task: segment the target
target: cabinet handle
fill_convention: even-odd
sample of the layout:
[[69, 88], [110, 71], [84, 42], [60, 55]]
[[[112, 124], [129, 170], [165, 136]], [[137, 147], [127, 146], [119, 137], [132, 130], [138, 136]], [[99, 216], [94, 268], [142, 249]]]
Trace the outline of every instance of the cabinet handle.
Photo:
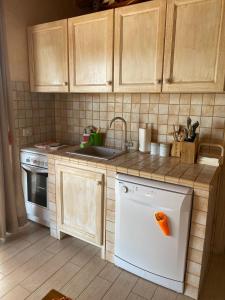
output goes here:
[[63, 85], [66, 86], [68, 85], [68, 82], [64, 82]]
[[162, 82], [162, 80], [160, 79], [156, 79], [155, 83], [157, 84], [161, 84]]
[[97, 185], [102, 185], [102, 181], [97, 181]]
[[106, 81], [106, 85], [112, 85], [112, 81]]
[[166, 80], [165, 78], [165, 83], [167, 84], [171, 84], [172, 83], [172, 79], [171, 78], [167, 78]]

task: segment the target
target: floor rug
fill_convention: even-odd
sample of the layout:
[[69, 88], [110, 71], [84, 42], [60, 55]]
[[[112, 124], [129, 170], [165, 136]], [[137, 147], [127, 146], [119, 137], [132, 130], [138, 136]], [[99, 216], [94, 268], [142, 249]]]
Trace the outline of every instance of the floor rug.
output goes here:
[[43, 298], [41, 299], [44, 300], [71, 300], [71, 299], [62, 294], [57, 291], [53, 289], [54, 290], [52, 290]]

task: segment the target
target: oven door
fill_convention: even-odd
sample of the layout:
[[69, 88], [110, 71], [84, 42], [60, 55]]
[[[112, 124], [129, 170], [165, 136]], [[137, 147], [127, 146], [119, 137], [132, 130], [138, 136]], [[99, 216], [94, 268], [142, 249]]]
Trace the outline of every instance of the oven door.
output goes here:
[[21, 164], [22, 170], [22, 179], [24, 195], [27, 213], [29, 219], [47, 226], [49, 226], [49, 219], [48, 202], [47, 197], [48, 175], [48, 170], [46, 169], [28, 165], [25, 164]]

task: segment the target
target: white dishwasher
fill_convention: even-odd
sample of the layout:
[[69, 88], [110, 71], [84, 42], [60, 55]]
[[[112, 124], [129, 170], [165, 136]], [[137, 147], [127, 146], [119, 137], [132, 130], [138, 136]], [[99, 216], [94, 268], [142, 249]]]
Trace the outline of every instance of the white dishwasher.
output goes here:
[[115, 242], [115, 264], [126, 270], [153, 282], [182, 293], [184, 286], [184, 276], [186, 263], [187, 246], [188, 242], [193, 189], [187, 187], [155, 181], [127, 175], [118, 174], [116, 182], [116, 219]]

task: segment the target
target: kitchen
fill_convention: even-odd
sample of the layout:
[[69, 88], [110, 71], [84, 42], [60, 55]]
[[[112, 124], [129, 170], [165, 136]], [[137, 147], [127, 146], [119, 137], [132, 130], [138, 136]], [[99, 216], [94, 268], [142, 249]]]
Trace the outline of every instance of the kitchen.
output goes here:
[[[18, 214], [19, 225], [26, 223], [22, 207], [25, 199], [28, 219], [34, 221], [18, 231], [27, 230], [29, 238], [27, 248], [32, 247], [32, 235], [47, 234], [45, 238], [57, 248], [48, 244], [46, 253], [50, 256], [45, 265], [39, 266], [30, 274], [20, 280], [13, 279], [30, 260], [19, 259], [23, 251], [9, 246], [3, 241], [0, 248], [3, 254], [0, 263], [0, 299], [14, 299], [17, 294], [22, 299], [42, 299], [53, 288], [73, 299], [163, 299], [224, 299], [224, 287], [220, 283], [224, 275], [225, 226], [223, 192], [223, 159], [225, 109], [224, 76], [224, 0], [210, 0], [138, 1], [143, 3], [98, 8], [90, 6], [90, 1], [51, 1], [11, 1], [3, 1], [4, 23], [9, 73], [10, 92], [13, 112], [11, 119], [15, 131], [13, 135], [14, 175], [15, 194], [21, 198], [21, 178], [23, 185], [23, 197]], [[75, 245], [64, 265], [50, 264], [55, 258], [70, 242]], [[67, 267], [70, 271], [62, 284], [51, 278]], [[165, 234], [157, 218], [162, 210], [170, 231]], [[77, 256], [83, 261], [90, 256], [91, 260], [80, 268]], [[207, 157], [198, 152], [200, 146], [211, 155]], [[89, 268], [93, 268], [89, 277], [85, 278], [85, 270]], [[151, 195], [160, 191], [160, 195], [151, 200]], [[182, 140], [190, 127], [192, 132]], [[175, 202], [175, 194], [183, 196]], [[50, 232], [38, 223], [49, 226]], [[8, 232], [14, 232], [7, 223]], [[21, 239], [28, 242], [21, 232]], [[19, 151], [22, 169], [19, 165]], [[13, 243], [13, 235], [8, 239]], [[36, 203], [37, 199], [45, 204]]]

